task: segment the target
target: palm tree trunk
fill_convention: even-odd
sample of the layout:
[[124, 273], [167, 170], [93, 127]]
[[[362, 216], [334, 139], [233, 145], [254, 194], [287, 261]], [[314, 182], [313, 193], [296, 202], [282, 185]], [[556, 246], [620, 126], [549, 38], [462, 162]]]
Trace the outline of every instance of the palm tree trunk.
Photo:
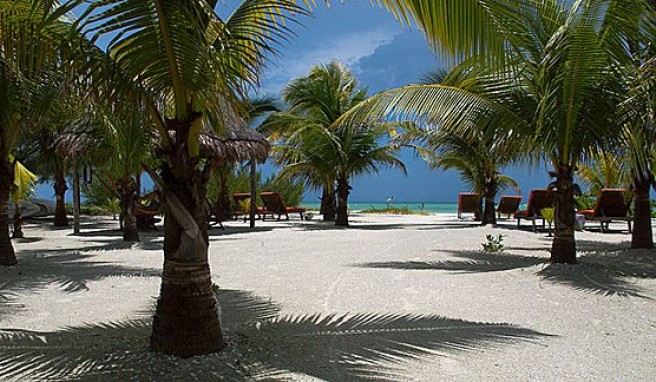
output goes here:
[[348, 217], [348, 198], [350, 191], [349, 189], [348, 178], [342, 177], [338, 179], [337, 190], [337, 200], [336, 223], [337, 226], [349, 226]]
[[15, 203], [14, 205], [13, 228], [12, 238], [16, 239], [17, 238], [24, 238], [24, 233], [22, 229], [22, 218], [21, 214], [20, 203]]
[[57, 159], [58, 163], [54, 180], [54, 188], [56, 200], [54, 223], [54, 227], [63, 227], [68, 226], [68, 221], [65, 203], [65, 194], [68, 189], [65, 177], [65, 169], [63, 164], [63, 160]]
[[121, 182], [122, 187], [119, 187], [121, 194], [121, 204], [123, 220], [123, 240], [127, 242], [139, 242], [139, 235], [136, 217], [134, 213], [134, 207], [136, 192], [135, 186], [132, 182], [128, 181], [126, 185], [125, 182]]
[[555, 233], [552, 245], [550, 263], [561, 263], [576, 264], [576, 246], [574, 233], [575, 211], [573, 181], [572, 170], [572, 166], [563, 166], [558, 169], [557, 182], [555, 214]]
[[336, 205], [335, 191], [333, 186], [331, 182], [331, 185], [324, 186], [323, 189], [321, 199], [321, 213], [323, 217], [323, 221], [335, 221], [336, 217]]
[[224, 345], [218, 310], [218, 304], [213, 291], [208, 260], [209, 237], [204, 205], [206, 184], [209, 174], [202, 174], [198, 167], [198, 159], [190, 157], [186, 144], [189, 129], [194, 119], [201, 116], [196, 115], [185, 121], [167, 120], [168, 129], [177, 131], [174, 146], [168, 153], [161, 178], [154, 177], [162, 191], [165, 211], [164, 232], [164, 263], [161, 287], [154, 318], [150, 346], [153, 351], [184, 357], [208, 354], [220, 350]]
[[9, 234], [8, 200], [10, 192], [9, 188], [12, 183], [13, 185], [13, 166], [7, 159], [7, 155], [0, 154], [0, 266], [8, 266], [15, 265], [17, 262], [13, 246]]
[[651, 220], [651, 208], [649, 198], [650, 185], [648, 179], [647, 181], [635, 178], [634, 181], [634, 225], [632, 233], [631, 248], [636, 249], [650, 249], [654, 247]]
[[490, 177], [485, 179], [484, 194], [484, 198], [485, 202], [484, 206], [484, 210], [482, 218], [482, 225], [487, 225], [489, 224], [496, 225], [495, 200], [496, 195], [498, 187], [494, 178]]

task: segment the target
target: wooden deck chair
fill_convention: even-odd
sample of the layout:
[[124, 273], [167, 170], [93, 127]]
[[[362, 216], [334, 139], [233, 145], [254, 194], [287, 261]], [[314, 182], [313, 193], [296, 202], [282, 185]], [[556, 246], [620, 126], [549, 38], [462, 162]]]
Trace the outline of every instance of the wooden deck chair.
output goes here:
[[630, 215], [630, 206], [632, 199], [628, 190], [624, 189], [602, 189], [597, 199], [594, 209], [590, 210], [584, 210], [577, 212], [584, 216], [586, 221], [598, 221], [601, 227], [601, 231], [605, 232], [608, 228], [611, 221], [626, 221], [628, 225], [629, 234], [632, 230], [631, 223], [633, 219]]
[[535, 220], [542, 219], [542, 227], [545, 228], [545, 220], [541, 214], [541, 209], [546, 208], [553, 207], [555, 199], [555, 192], [544, 189], [535, 189], [530, 192], [526, 210], [516, 212], [513, 217], [517, 219], [517, 226], [520, 227], [521, 219], [530, 220], [532, 223], [533, 232], [537, 231]]
[[462, 219], [462, 213], [473, 213], [477, 216], [479, 216], [481, 212], [481, 199], [479, 193], [458, 193], [458, 207], [457, 214], [458, 218]]
[[[303, 219], [304, 214], [306, 210], [305, 208], [293, 206], [288, 208], [285, 203], [280, 194], [273, 192], [261, 192], [260, 196], [268, 213], [274, 214], [278, 215], [277, 219], [282, 221], [282, 216], [285, 215], [285, 220], [289, 220], [289, 213], [293, 213], [297, 212], [300, 214], [300, 218]], [[263, 216], [264, 221], [265, 216]]]
[[521, 196], [502, 196], [499, 201], [497, 208], [497, 217], [500, 218], [501, 214], [505, 214], [507, 218], [514, 214], [518, 211], [522, 198]]

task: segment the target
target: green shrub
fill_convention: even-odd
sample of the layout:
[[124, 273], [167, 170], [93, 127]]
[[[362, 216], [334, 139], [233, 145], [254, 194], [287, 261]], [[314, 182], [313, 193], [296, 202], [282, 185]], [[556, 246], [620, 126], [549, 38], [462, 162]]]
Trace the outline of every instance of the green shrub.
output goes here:
[[485, 252], [498, 252], [503, 251], [505, 247], [503, 243], [503, 239], [505, 235], [500, 234], [495, 237], [489, 233], [486, 237], [486, 242], [481, 244]]
[[418, 211], [412, 210], [407, 206], [401, 207], [397, 207], [389, 206], [384, 208], [378, 209], [372, 206], [371, 208], [359, 211], [362, 213], [390, 214], [407, 215], [428, 215], [428, 213], [422, 210]]
[[650, 200], [651, 208], [651, 216], [652, 218], [656, 218], [656, 199], [652, 199]]

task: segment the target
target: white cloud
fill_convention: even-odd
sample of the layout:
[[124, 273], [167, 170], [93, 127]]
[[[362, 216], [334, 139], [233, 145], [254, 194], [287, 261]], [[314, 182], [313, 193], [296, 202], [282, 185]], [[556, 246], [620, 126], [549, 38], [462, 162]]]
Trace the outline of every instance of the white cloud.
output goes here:
[[393, 39], [403, 31], [397, 30], [373, 29], [369, 31], [345, 33], [335, 33], [320, 41], [313, 42], [312, 46], [293, 52], [283, 52], [282, 58], [274, 59], [265, 75], [265, 91], [274, 94], [280, 91], [283, 86], [292, 79], [306, 74], [313, 65], [324, 64], [334, 60], [338, 60], [355, 70], [360, 60], [373, 54], [376, 49], [393, 41]]

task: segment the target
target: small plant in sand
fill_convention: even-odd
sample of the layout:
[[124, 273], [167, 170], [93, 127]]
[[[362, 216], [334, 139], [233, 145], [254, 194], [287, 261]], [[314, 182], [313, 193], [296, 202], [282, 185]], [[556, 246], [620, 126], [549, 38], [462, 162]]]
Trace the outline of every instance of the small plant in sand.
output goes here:
[[486, 237], [486, 243], [481, 243], [484, 252], [498, 252], [503, 251], [505, 247], [503, 243], [503, 238], [504, 240], [505, 235], [499, 234], [495, 236], [489, 233]]
[[250, 210], [251, 203], [251, 199], [249, 198], [239, 201], [239, 206], [244, 213], [248, 213]]
[[107, 210], [112, 214], [113, 218], [113, 220], [117, 220], [117, 216], [121, 211], [120, 199], [113, 197], [109, 198], [108, 196], [107, 200], [106, 205]]
[[555, 208], [551, 207], [547, 207], [549, 208], [542, 208], [540, 212], [543, 218], [544, 218], [548, 225], [548, 236], [551, 237], [552, 235], [552, 224], [555, 218]]

